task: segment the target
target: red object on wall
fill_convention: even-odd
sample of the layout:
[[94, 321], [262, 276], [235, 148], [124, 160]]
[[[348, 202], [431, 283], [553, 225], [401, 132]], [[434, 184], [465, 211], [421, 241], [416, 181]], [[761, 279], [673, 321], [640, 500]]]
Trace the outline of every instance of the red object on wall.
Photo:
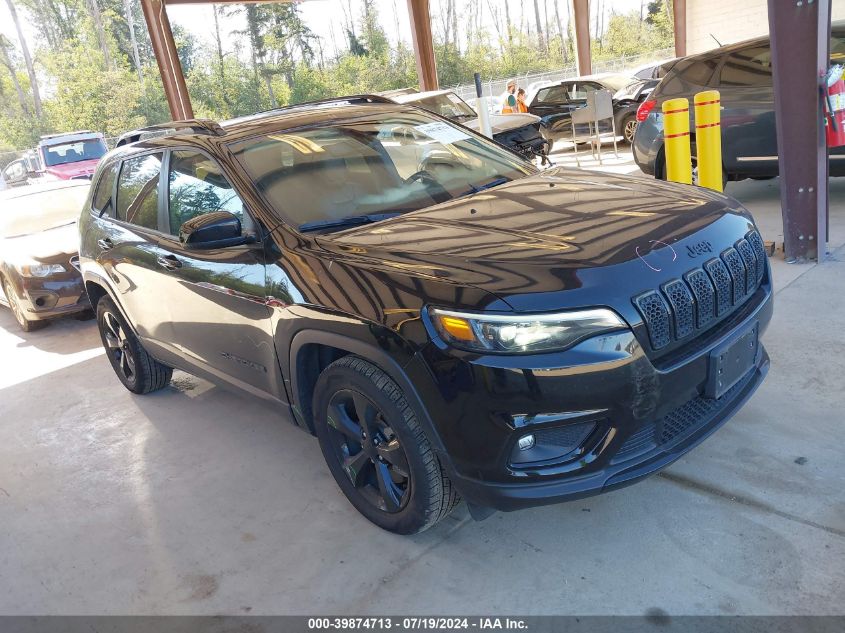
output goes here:
[[845, 81], [840, 79], [831, 86], [827, 88], [825, 116], [825, 129], [827, 145], [830, 148], [837, 147], [845, 145]]

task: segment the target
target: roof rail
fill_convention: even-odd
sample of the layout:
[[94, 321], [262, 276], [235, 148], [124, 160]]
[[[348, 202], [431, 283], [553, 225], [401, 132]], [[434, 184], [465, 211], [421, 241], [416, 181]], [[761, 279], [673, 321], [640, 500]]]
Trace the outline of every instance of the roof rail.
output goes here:
[[225, 132], [218, 122], [208, 119], [186, 119], [153, 125], [126, 132], [120, 136], [115, 146], [118, 147], [144, 139], [166, 136], [180, 131], [187, 130], [199, 134], [222, 136]]

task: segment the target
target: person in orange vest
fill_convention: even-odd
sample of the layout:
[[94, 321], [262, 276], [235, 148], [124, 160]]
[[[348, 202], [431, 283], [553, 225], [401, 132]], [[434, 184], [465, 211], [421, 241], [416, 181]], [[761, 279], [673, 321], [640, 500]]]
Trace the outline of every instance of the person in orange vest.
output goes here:
[[522, 113], [528, 113], [528, 107], [526, 103], [526, 92], [523, 88], [519, 88], [517, 92], [516, 101], [517, 99], [517, 112]]
[[516, 113], [518, 105], [516, 99], [517, 83], [515, 79], [510, 79], [507, 84], [507, 89], [503, 99], [501, 113], [504, 114]]

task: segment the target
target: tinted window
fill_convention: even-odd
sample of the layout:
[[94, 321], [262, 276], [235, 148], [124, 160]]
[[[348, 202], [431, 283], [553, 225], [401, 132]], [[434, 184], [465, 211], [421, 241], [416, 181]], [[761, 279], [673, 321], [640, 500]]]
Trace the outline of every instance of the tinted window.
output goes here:
[[679, 61], [667, 74], [661, 85], [661, 94], [671, 94], [687, 92], [690, 84], [694, 86], [707, 86], [716, 67], [716, 60], [712, 59], [689, 59]]
[[214, 161], [203, 154], [190, 151], [174, 151], [171, 155], [169, 178], [169, 216], [170, 232], [174, 235], [178, 235], [181, 224], [195, 217], [210, 212], [223, 210], [236, 214], [244, 223], [244, 212], [242, 202], [222, 173], [221, 169]]
[[768, 46], [759, 46], [741, 50], [730, 55], [725, 61], [721, 71], [720, 84], [726, 86], [742, 86], [746, 87], [757, 86], [772, 86], [771, 52]]
[[116, 209], [116, 217], [121, 220], [150, 229], [158, 229], [158, 187], [160, 175], [162, 154], [151, 154], [128, 159], [124, 162], [119, 176]]
[[112, 203], [112, 198], [117, 168], [117, 163], [113, 163], [104, 169], [97, 185], [92, 205], [95, 210], [99, 211], [111, 216], [115, 215]]

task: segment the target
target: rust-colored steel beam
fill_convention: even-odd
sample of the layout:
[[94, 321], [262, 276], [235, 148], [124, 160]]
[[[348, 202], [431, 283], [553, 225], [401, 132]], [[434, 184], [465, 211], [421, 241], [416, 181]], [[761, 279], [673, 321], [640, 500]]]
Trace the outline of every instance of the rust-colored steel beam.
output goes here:
[[676, 57], [682, 57], [686, 56], [687, 42], [686, 0], [673, 0], [674, 43], [674, 48]]
[[434, 51], [429, 4], [429, 0], [407, 0], [408, 11], [411, 27], [420, 88], [422, 91], [437, 90], [439, 86]]
[[589, 22], [589, 0], [572, 0], [572, 5], [574, 17], [576, 46], [576, 57], [579, 75], [588, 75], [592, 73]]
[[828, 155], [824, 136], [823, 103], [821, 98], [822, 76], [827, 70], [829, 59], [831, 0], [817, 0], [813, 2], [799, 2], [780, 0], [768, 0], [768, 12], [771, 41], [779, 171], [786, 260], [798, 262], [822, 259], [826, 253], [828, 193]]
[[157, 61], [168, 105], [174, 120], [194, 119], [193, 111], [185, 80], [164, 2], [160, 0], [141, 0], [141, 5], [149, 33], [153, 51]]

